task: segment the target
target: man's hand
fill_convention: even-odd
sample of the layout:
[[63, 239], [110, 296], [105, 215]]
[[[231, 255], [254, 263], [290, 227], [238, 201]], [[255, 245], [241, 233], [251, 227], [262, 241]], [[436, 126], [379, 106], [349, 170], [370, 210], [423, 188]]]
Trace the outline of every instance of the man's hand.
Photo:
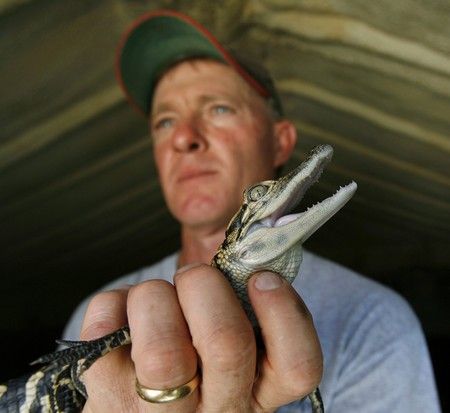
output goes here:
[[[264, 354], [258, 354], [252, 328], [232, 288], [218, 270], [206, 265], [184, 267], [174, 276], [175, 286], [161, 280], [152, 280], [126, 289], [100, 293], [90, 303], [84, 321], [81, 339], [90, 340], [105, 335], [128, 323], [131, 331], [132, 346], [118, 349], [98, 360], [83, 376], [89, 396], [83, 412], [106, 412], [270, 412], [283, 405], [305, 396], [318, 386], [322, 373], [322, 354], [311, 316], [301, 299], [288, 283], [273, 273], [260, 273], [253, 276], [248, 283], [249, 296], [260, 324], [265, 347]], [[190, 381], [197, 371], [201, 372], [201, 382], [198, 388], [186, 398], [165, 404], [153, 404], [140, 399], [135, 390], [136, 377], [143, 386], [155, 389], [173, 388]]]

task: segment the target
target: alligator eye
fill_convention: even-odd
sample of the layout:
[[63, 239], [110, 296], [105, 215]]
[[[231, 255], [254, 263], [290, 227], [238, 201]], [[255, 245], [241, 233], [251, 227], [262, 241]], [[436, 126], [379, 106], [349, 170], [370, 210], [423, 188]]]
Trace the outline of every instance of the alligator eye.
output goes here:
[[243, 250], [240, 255], [240, 258], [243, 259], [247, 258], [249, 254], [248, 255], [248, 250]]
[[249, 189], [248, 195], [250, 200], [252, 201], [256, 201], [260, 199], [263, 195], [265, 195], [268, 189], [269, 188], [265, 185], [258, 184], [253, 187]]

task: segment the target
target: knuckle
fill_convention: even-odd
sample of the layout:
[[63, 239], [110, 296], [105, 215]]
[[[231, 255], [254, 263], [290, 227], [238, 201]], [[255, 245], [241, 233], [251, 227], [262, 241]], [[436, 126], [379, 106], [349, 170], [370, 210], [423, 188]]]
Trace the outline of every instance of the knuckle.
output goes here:
[[98, 321], [83, 327], [80, 333], [80, 339], [88, 341], [97, 339], [114, 331], [118, 327], [113, 320], [108, 320], [104, 319], [106, 320]]
[[134, 285], [130, 288], [129, 295], [130, 300], [138, 299], [141, 297], [153, 292], [164, 290], [173, 289], [173, 286], [167, 280], [153, 279], [155, 280], [150, 280]]
[[94, 296], [91, 300], [89, 304], [89, 310], [95, 310], [110, 306], [116, 302], [122, 300], [124, 296], [124, 290], [110, 290], [101, 292], [100, 292]]
[[159, 385], [173, 385], [173, 383], [183, 383], [192, 375], [192, 371], [195, 370], [196, 358], [195, 352], [190, 344], [185, 341], [180, 341], [162, 339], [158, 339], [148, 343], [138, 352], [134, 352], [133, 359], [136, 365], [136, 369], [145, 377], [147, 377]]
[[183, 284], [187, 289], [188, 287], [193, 284], [201, 283], [204, 278], [208, 278], [212, 276], [220, 276], [221, 274], [219, 270], [208, 265], [204, 264], [197, 264], [190, 266], [186, 266], [184, 270], [183, 267], [176, 273], [175, 278], [175, 285]]
[[291, 364], [291, 368], [285, 370], [279, 379], [282, 386], [285, 389], [286, 393], [295, 396], [300, 396], [302, 397], [310, 393], [319, 386], [322, 376], [323, 367], [322, 360], [314, 358], [314, 359]]
[[198, 262], [193, 262], [195, 263], [188, 264], [178, 269], [176, 273], [177, 277], [183, 277], [188, 276], [191, 274], [197, 274], [200, 272], [202, 273], [212, 268], [212, 267], [206, 264]]
[[80, 337], [85, 340], [90, 340], [98, 338], [113, 331], [122, 326], [123, 323], [119, 315], [121, 310], [125, 308], [126, 294], [126, 290], [112, 290], [110, 291], [106, 291], [96, 294], [89, 303], [86, 312]]
[[182, 363], [184, 359], [184, 353], [183, 349], [178, 349], [174, 348], [172, 349], [167, 349], [163, 350], [161, 349], [158, 351], [146, 352], [146, 356], [142, 359], [141, 363], [141, 367], [148, 373], [157, 375], [166, 374], [173, 370], [174, 366], [176, 366]]
[[226, 372], [238, 370], [249, 363], [253, 363], [256, 356], [255, 343], [253, 333], [250, 328], [236, 328], [235, 326], [221, 325], [216, 327], [198, 345], [199, 351], [203, 359], [213, 365], [215, 370], [222, 372]]

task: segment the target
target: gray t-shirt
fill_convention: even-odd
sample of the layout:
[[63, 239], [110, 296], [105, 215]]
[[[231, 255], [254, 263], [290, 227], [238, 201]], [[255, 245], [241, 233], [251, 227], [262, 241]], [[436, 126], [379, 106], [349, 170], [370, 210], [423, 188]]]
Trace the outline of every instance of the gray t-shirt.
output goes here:
[[[299, 275], [293, 284], [310, 310], [320, 339], [324, 356], [324, 373], [320, 388], [327, 413], [433, 413], [440, 412], [434, 377], [424, 336], [418, 320], [405, 300], [392, 291], [335, 263], [304, 250], [304, 256]], [[101, 289], [107, 290], [152, 279], [164, 279], [171, 282], [176, 269], [177, 254], [173, 254], [155, 264], [120, 278]], [[64, 332], [64, 339], [78, 339], [82, 321], [89, 298], [82, 302], [73, 315]], [[308, 401], [299, 401], [278, 409], [279, 413], [298, 412], [311, 412]]]

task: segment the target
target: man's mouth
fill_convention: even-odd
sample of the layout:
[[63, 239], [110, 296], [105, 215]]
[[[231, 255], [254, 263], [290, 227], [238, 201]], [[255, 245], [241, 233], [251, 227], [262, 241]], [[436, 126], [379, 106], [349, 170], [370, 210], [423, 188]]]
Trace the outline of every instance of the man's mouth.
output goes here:
[[187, 170], [182, 172], [176, 181], [180, 183], [188, 181], [211, 176], [216, 174], [216, 171], [210, 170], [203, 170], [194, 169], [190, 170]]

